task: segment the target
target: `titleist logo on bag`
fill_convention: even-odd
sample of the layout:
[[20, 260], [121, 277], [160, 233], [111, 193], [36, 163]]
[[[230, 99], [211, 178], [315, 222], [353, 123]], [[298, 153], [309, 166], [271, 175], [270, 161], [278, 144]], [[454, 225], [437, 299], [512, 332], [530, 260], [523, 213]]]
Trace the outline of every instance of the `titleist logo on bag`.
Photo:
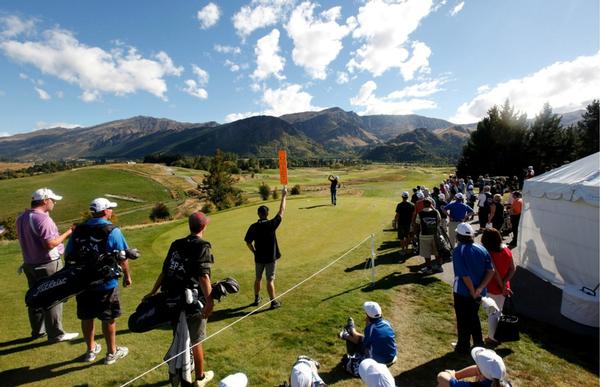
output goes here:
[[67, 278], [63, 278], [58, 280], [54, 279], [47, 282], [41, 285], [37, 288], [35, 293], [33, 295], [34, 297], [47, 290], [52, 289], [58, 286], [66, 284]]

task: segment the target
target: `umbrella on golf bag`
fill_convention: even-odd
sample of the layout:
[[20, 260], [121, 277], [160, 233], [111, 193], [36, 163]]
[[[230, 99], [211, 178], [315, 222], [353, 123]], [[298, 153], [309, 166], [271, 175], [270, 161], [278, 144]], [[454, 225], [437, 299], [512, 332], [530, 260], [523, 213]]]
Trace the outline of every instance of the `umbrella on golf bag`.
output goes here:
[[41, 279], [33, 286], [28, 290], [25, 296], [25, 302], [28, 307], [37, 308], [49, 309], [55, 305], [83, 291], [90, 286], [105, 280], [113, 278], [121, 277], [122, 271], [117, 263], [127, 258], [136, 259], [139, 255], [138, 249], [129, 249], [125, 251], [115, 251], [99, 255], [95, 264], [67, 266], [60, 270], [50, 276]]
[[[178, 318], [181, 311], [185, 308], [186, 314], [193, 314], [201, 311], [205, 302], [204, 296], [195, 289], [186, 289], [179, 295], [171, 296], [164, 293], [160, 292], [143, 300], [137, 307], [134, 313], [129, 317], [128, 324], [130, 331], [140, 333], [149, 331], [163, 324]], [[233, 294], [239, 292], [240, 288], [239, 284], [234, 278], [228, 278], [213, 283], [211, 294], [213, 300], [219, 301], [228, 294]]]

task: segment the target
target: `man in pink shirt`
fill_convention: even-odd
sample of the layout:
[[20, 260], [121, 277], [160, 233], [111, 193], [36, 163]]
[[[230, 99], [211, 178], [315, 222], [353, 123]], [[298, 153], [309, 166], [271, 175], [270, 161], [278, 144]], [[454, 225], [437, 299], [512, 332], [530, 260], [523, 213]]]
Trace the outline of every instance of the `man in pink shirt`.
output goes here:
[[[32, 195], [31, 208], [26, 210], [17, 218], [16, 223], [18, 237], [21, 247], [24, 261], [23, 268], [27, 278], [29, 287], [33, 286], [37, 281], [53, 274], [63, 267], [60, 256], [64, 251], [63, 241], [73, 233], [71, 228], [62, 234], [60, 234], [56, 225], [49, 214], [54, 208], [56, 201], [61, 200], [62, 196], [57, 195], [51, 190], [47, 188], [42, 188], [35, 191]], [[31, 328], [31, 335], [33, 339], [47, 335], [49, 341], [64, 341], [71, 340], [77, 337], [79, 333], [68, 333], [63, 330], [62, 323], [62, 302], [47, 310], [29, 308], [28, 312]]]

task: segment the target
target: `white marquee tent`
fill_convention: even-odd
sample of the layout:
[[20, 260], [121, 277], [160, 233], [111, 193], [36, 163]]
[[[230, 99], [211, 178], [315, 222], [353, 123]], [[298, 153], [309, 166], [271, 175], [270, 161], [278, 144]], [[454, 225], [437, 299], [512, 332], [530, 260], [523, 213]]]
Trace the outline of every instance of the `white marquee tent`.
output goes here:
[[518, 244], [519, 248], [518, 264], [563, 290], [561, 313], [572, 320], [591, 326], [598, 326], [598, 290], [595, 295], [588, 291], [582, 291], [582, 286], [593, 290], [600, 282], [599, 220], [600, 202], [600, 152], [586, 157], [525, 181], [523, 189], [524, 206], [521, 219]]

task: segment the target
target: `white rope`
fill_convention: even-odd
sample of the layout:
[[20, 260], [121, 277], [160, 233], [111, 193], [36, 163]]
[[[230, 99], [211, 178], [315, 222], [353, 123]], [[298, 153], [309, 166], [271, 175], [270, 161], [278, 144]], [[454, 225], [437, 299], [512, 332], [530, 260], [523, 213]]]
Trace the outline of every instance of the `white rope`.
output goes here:
[[[187, 348], [181, 352], [167, 359], [155, 366], [134, 378], [121, 385], [123, 387], [128, 385], [141, 378], [181, 355], [187, 353], [190, 349], [219, 334], [252, 315], [271, 302], [271, 300], [251, 311], [237, 320], [222, 328], [195, 344]], [[273, 300], [277, 300], [319, 274], [337, 262], [361, 245], [374, 235], [370, 234], [356, 245], [334, 260], [319, 270], [295, 285], [274, 298]]]

